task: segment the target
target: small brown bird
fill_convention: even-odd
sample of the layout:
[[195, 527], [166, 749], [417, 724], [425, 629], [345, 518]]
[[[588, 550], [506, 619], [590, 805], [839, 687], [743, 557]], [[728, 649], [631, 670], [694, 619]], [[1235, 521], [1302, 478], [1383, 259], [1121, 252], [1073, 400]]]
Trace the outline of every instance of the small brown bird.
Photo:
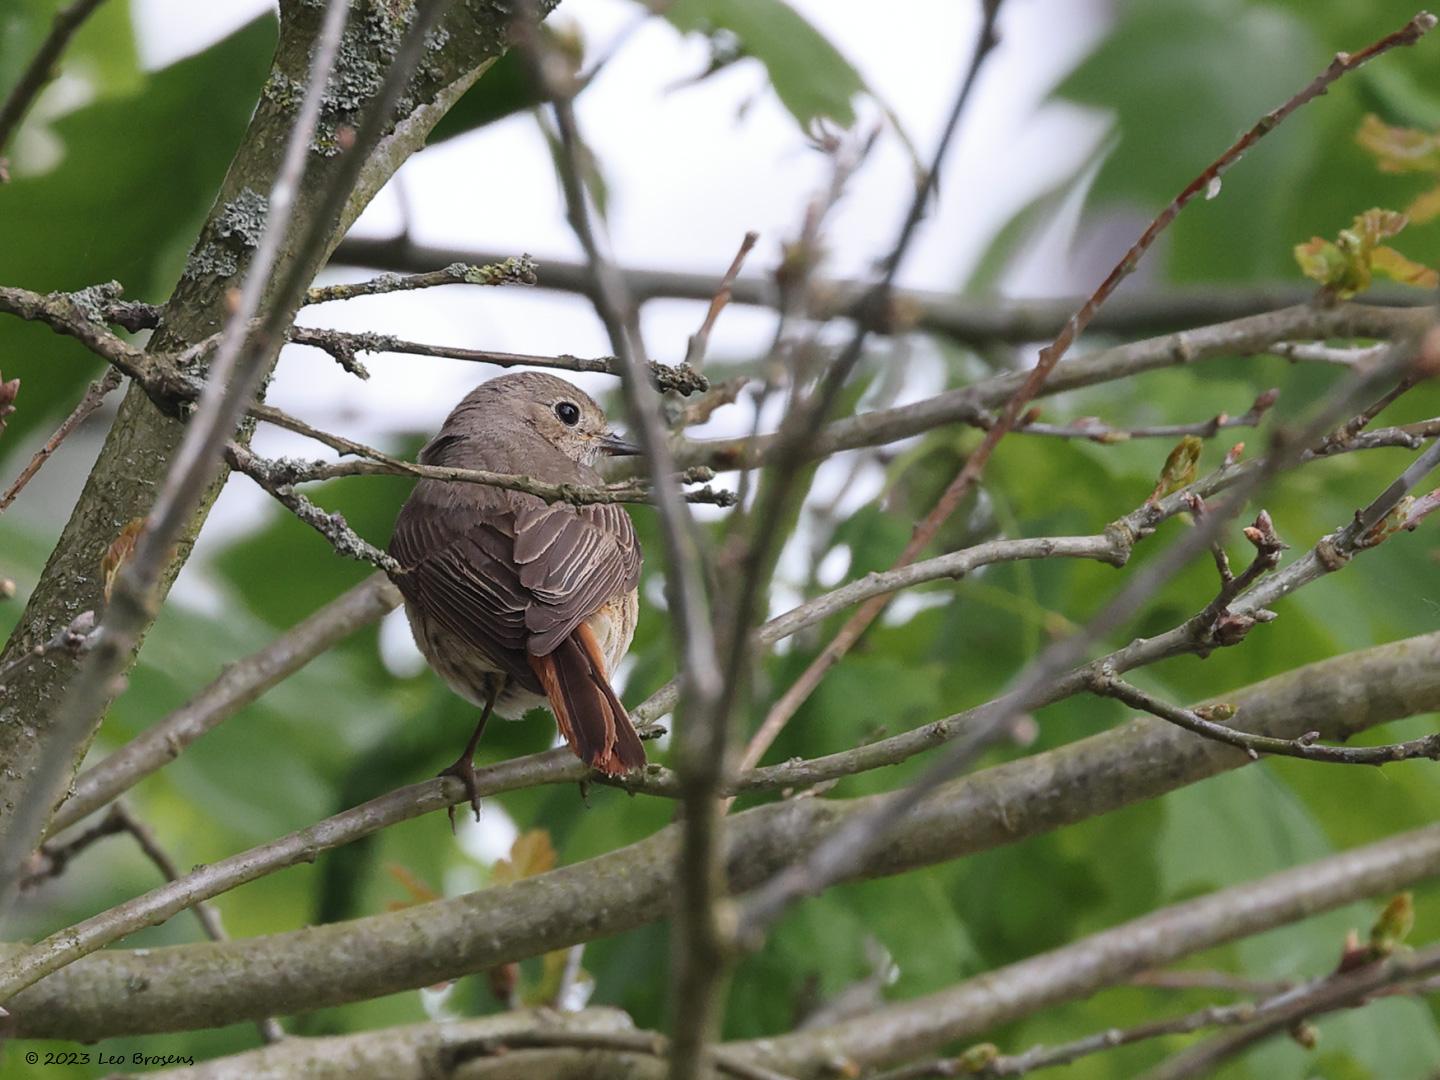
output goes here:
[[[577, 756], [609, 776], [645, 765], [645, 752], [625, 709], [609, 683], [609, 674], [627, 650], [634, 634], [642, 553], [630, 518], [618, 504], [548, 504], [538, 496], [472, 483], [421, 479], [400, 512], [389, 549], [402, 569], [391, 576], [402, 593], [415, 641], [433, 669], [460, 696], [482, 708], [481, 718], [462, 755], [440, 775], [455, 775], [465, 783], [478, 817], [479, 800], [472, 756], [491, 712], [516, 720], [531, 708], [548, 704], [562, 736]], [[593, 462], [602, 454], [636, 454], [637, 449], [610, 432], [602, 409], [576, 386], [548, 374], [521, 372], [495, 378], [467, 394], [419, 456], [422, 463], [523, 475], [552, 483], [601, 484]]]

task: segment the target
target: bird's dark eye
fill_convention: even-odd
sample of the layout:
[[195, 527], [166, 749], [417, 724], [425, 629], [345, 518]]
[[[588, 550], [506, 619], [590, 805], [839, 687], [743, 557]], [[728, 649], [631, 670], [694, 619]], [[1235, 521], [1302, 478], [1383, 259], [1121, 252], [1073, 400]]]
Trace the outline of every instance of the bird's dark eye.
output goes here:
[[573, 426], [577, 424], [580, 418], [580, 408], [575, 404], [568, 401], [561, 401], [554, 406], [555, 415], [567, 426]]

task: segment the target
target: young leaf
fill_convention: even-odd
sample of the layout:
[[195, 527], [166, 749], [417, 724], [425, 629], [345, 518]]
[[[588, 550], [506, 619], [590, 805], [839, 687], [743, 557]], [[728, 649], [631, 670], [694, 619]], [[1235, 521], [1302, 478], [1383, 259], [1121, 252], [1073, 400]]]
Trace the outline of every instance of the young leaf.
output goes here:
[[556, 864], [556, 854], [547, 829], [531, 829], [523, 833], [514, 841], [509, 859], [496, 862], [492, 872], [493, 884], [507, 884], [550, 871]]
[[1371, 269], [1399, 282], [1419, 287], [1434, 288], [1440, 284], [1440, 277], [1434, 269], [1427, 267], [1408, 258], [1389, 246], [1380, 246], [1375, 248], [1371, 254]]
[[1333, 243], [1318, 236], [1294, 248], [1295, 258], [1305, 276], [1317, 281], [1330, 293], [1341, 299], [1348, 299], [1369, 287], [1374, 271], [1404, 283], [1432, 287], [1436, 281], [1435, 273], [1379, 242], [1402, 232], [1408, 221], [1406, 215], [1395, 211], [1373, 208], [1356, 216], [1350, 228], [1341, 230]]
[[1404, 942], [1413, 928], [1415, 916], [1413, 897], [1410, 892], [1403, 892], [1392, 898], [1383, 910], [1372, 927], [1370, 934], [1370, 947], [1373, 957], [1384, 957], [1393, 954]]
[[1204, 444], [1201, 438], [1187, 434], [1175, 447], [1167, 457], [1149, 501], [1153, 502], [1166, 495], [1186, 486], [1196, 480], [1198, 463]]
[[1372, 114], [1367, 114], [1356, 134], [1356, 141], [1365, 149], [1375, 156], [1381, 171], [1393, 173], [1418, 172], [1440, 172], [1440, 133], [1427, 133], [1413, 128], [1389, 126]]

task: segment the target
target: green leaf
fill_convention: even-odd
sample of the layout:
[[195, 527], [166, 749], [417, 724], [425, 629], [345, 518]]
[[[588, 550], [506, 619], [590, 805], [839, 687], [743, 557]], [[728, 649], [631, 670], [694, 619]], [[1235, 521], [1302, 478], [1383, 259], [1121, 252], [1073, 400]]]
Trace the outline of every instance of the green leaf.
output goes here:
[[665, 12], [665, 17], [681, 31], [702, 33], [713, 38], [719, 33], [729, 33], [737, 39], [741, 52], [764, 63], [777, 96], [803, 129], [809, 130], [814, 121], [826, 119], [847, 128], [855, 122], [854, 98], [867, 90], [862, 77], [840, 52], [816, 29], [783, 0], [679, 0]]

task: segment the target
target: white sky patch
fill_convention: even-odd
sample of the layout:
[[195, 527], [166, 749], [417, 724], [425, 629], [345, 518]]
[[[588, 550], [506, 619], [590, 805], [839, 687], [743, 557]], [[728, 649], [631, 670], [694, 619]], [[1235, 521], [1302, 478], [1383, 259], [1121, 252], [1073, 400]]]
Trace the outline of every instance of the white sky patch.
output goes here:
[[[457, 832], [456, 839], [461, 849], [469, 856], [488, 868], [500, 860], [508, 857], [519, 834], [516, 824], [496, 798], [486, 798], [481, 801], [480, 819], [477, 823], [467, 803], [456, 807]], [[453, 895], [449, 890], [447, 882], [447, 895]]]
[[390, 612], [381, 619], [378, 641], [380, 658], [387, 671], [397, 677], [406, 678], [416, 676], [426, 668], [427, 662], [415, 643], [405, 611], [402, 606]]

